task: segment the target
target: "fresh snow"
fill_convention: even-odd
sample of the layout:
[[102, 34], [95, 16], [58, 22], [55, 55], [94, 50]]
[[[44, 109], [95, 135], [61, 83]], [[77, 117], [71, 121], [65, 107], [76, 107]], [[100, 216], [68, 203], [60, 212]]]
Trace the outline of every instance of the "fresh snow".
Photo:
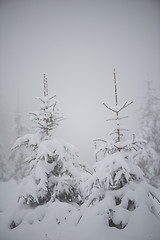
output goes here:
[[18, 138], [12, 147], [12, 150], [19, 147], [23, 145], [30, 146], [38, 146], [40, 143], [40, 138], [39, 134], [27, 134], [22, 137]]
[[[159, 240], [160, 232], [160, 222], [157, 217], [154, 216], [142, 202], [139, 208], [135, 209], [130, 216], [130, 220], [127, 226], [122, 230], [114, 228], [108, 227], [105, 221], [105, 217], [102, 211], [107, 204], [112, 204], [110, 199], [101, 203], [85, 209], [83, 216], [77, 225], [80, 215], [80, 211], [77, 206], [57, 201], [46, 204], [32, 209], [25, 209], [25, 218], [19, 226], [11, 230], [9, 226], [11, 218], [11, 212], [14, 212], [17, 204], [16, 200], [17, 193], [19, 190], [19, 185], [14, 181], [10, 181], [5, 183], [0, 183], [0, 204], [1, 208], [0, 215], [0, 240], [36, 240], [34, 239], [42, 240], [62, 240], [66, 239], [75, 240], [85, 240], [83, 239], [92, 240], [104, 240], [108, 239], [113, 240]], [[21, 215], [17, 216], [17, 221], [21, 221], [24, 213], [21, 213]], [[131, 198], [133, 193], [129, 192]], [[128, 217], [126, 213], [126, 221]], [[120, 212], [118, 217], [121, 217]]]
[[126, 102], [121, 106], [118, 105], [114, 107], [104, 104], [107, 108], [116, 113], [117, 119], [116, 121], [117, 127], [114, 132], [118, 135], [112, 140], [103, 140], [99, 139], [94, 141], [101, 141], [102, 143], [96, 150], [97, 155], [100, 151], [103, 155], [102, 160], [94, 164], [92, 168], [85, 163], [80, 163], [77, 158], [78, 157], [77, 150], [73, 145], [62, 140], [53, 138], [53, 131], [62, 119], [56, 109], [56, 102], [52, 103], [50, 101], [53, 97], [46, 96], [38, 99], [41, 101], [40, 111], [31, 113], [31, 119], [34, 123], [35, 133], [26, 135], [17, 139], [12, 148], [12, 150], [24, 145], [32, 149], [32, 154], [27, 160], [30, 167], [30, 174], [19, 183], [12, 180], [4, 183], [0, 183], [0, 240], [62, 240], [66, 239], [75, 240], [104, 240], [108, 239], [119, 240], [160, 240], [160, 189], [155, 188], [147, 182], [142, 171], [139, 167], [134, 165], [135, 159], [132, 154], [132, 149], [137, 150], [144, 141], [134, 136], [132, 140], [127, 141], [119, 131], [124, 130], [120, 128], [118, 113], [131, 104]]

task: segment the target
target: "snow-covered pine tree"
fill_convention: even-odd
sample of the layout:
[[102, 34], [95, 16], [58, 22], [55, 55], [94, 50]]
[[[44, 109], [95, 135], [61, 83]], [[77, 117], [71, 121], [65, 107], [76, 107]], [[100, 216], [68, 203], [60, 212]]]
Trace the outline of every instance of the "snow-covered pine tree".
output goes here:
[[115, 102], [115, 106], [112, 106], [107, 103], [102, 104], [116, 116], [112, 117], [111, 117], [106, 120], [107, 122], [110, 121], [114, 121], [115, 125], [114, 129], [110, 132], [109, 136], [110, 138], [106, 140], [102, 139], [95, 139], [94, 142], [98, 143], [98, 142], [102, 143], [96, 148], [95, 152], [96, 156], [101, 152], [103, 153], [103, 157], [107, 156], [108, 155], [113, 154], [117, 152], [129, 152], [133, 149], [137, 150], [141, 148], [141, 144], [145, 141], [138, 137], [139, 138], [137, 138], [134, 133], [132, 139], [129, 140], [125, 138], [125, 134], [124, 133], [129, 131], [128, 129], [121, 124], [122, 120], [128, 118], [128, 116], [120, 116], [122, 111], [134, 102], [130, 102], [128, 103], [127, 101], [120, 105], [119, 105], [118, 101], [118, 97], [117, 86], [115, 68], [114, 71], [114, 86]]
[[6, 155], [5, 153], [3, 144], [0, 142], [0, 181], [7, 181], [8, 179], [8, 169]]
[[0, 117], [0, 181], [7, 181], [9, 179], [8, 172], [8, 165], [6, 155], [6, 150], [4, 142], [4, 136], [3, 129], [5, 129], [5, 125], [3, 119], [3, 114], [1, 106], [1, 102], [3, 101], [0, 101], [1, 119]]
[[133, 164], [131, 152], [134, 150], [137, 151], [141, 148], [144, 142], [142, 139], [136, 138], [134, 134], [132, 140], [125, 140], [124, 133], [127, 129], [121, 126], [121, 120], [126, 117], [120, 116], [121, 111], [131, 104], [127, 102], [121, 105], [118, 104], [118, 99], [116, 78], [115, 69], [114, 71], [114, 90], [116, 103], [115, 107], [108, 104], [104, 103], [105, 107], [114, 113], [116, 116], [110, 119], [116, 122], [116, 126], [110, 135], [115, 137], [110, 140], [96, 139], [94, 141], [103, 143], [95, 150], [97, 155], [101, 150], [104, 156], [103, 159], [95, 163], [93, 167], [94, 171], [92, 176], [86, 181], [84, 189], [86, 196], [86, 200], [81, 209], [81, 214], [78, 223], [82, 217], [85, 217], [85, 210], [90, 206], [95, 209], [96, 213], [103, 216], [107, 225], [111, 227], [115, 227], [121, 229], [125, 227], [128, 223], [131, 215], [134, 210], [145, 207], [158, 217], [158, 214], [152, 200], [155, 197], [160, 202], [160, 196], [152, 186], [151, 186], [144, 180], [143, 173], [139, 167]]
[[[13, 149], [10, 154], [8, 158], [8, 162], [10, 167], [9, 170], [10, 178], [12, 178], [19, 182], [25, 177], [29, 174], [29, 167], [27, 163], [25, 162], [26, 156], [27, 158], [28, 150], [25, 148], [20, 148], [18, 149]], [[16, 115], [15, 113], [14, 124], [14, 142], [19, 138], [28, 132], [29, 130], [25, 124], [23, 123], [19, 108], [19, 106], [17, 103]]]
[[138, 165], [142, 168], [144, 173], [147, 178], [151, 180], [151, 179], [160, 175], [160, 113], [159, 115], [160, 109], [160, 98], [156, 97], [156, 96], [152, 87], [152, 83], [151, 81], [147, 81], [147, 90], [144, 98], [144, 102], [143, 106], [139, 109], [140, 125], [140, 133], [141, 135], [147, 142], [143, 149], [134, 155], [134, 158]]
[[[27, 161], [30, 167], [31, 171], [29, 175], [22, 181], [20, 195], [19, 193], [20, 209], [22, 209], [21, 205], [27, 205], [31, 207], [35, 207], [39, 205], [42, 205], [50, 201], [53, 202], [57, 199], [62, 202], [67, 202], [69, 203], [74, 202], [78, 204], [82, 204], [82, 196], [80, 186], [81, 174], [81, 170], [86, 167], [84, 164], [80, 164], [77, 159], [77, 151], [75, 147], [69, 143], [65, 142], [65, 141], [54, 138], [53, 131], [59, 124], [63, 119], [60, 115], [56, 107], [56, 102], [52, 102], [55, 96], [48, 96], [48, 91], [47, 80], [44, 74], [44, 96], [39, 99], [41, 103], [39, 111], [31, 113], [31, 120], [33, 123], [34, 133], [25, 135], [17, 140], [16, 141], [12, 148], [16, 149], [22, 146], [24, 146], [32, 148], [32, 155], [27, 158]], [[16, 215], [10, 226], [12, 228], [16, 227], [20, 223], [16, 221]]]

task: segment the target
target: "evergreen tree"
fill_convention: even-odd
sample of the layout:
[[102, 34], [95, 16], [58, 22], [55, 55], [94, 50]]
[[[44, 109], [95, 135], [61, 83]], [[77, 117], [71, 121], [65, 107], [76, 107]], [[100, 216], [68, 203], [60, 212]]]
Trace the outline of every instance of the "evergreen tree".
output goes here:
[[[12, 148], [16, 149], [22, 146], [24, 146], [32, 148], [32, 155], [27, 158], [28, 163], [30, 166], [31, 171], [29, 175], [22, 181], [21, 188], [19, 195], [20, 206], [24, 206], [27, 205], [31, 207], [35, 207], [39, 205], [42, 205], [49, 201], [54, 202], [56, 199], [62, 202], [67, 202], [69, 203], [74, 202], [80, 205], [83, 201], [80, 187], [81, 175], [80, 176], [82, 169], [86, 167], [77, 161], [77, 157], [78, 157], [76, 148], [70, 144], [62, 140], [55, 139], [53, 135], [53, 130], [58, 126], [60, 121], [63, 120], [58, 111], [56, 107], [56, 102], [52, 102], [55, 96], [49, 97], [48, 94], [47, 80], [44, 75], [44, 96], [39, 99], [41, 103], [39, 111], [31, 113], [31, 119], [35, 133], [31, 134], [24, 135], [23, 137], [17, 139], [15, 143]], [[16, 215], [10, 226], [12, 228], [16, 227], [18, 224], [16, 221]]]
[[6, 155], [5, 142], [5, 136], [4, 132], [5, 126], [3, 118], [3, 110], [1, 106], [2, 101], [0, 101], [0, 110], [1, 114], [0, 121], [0, 181], [7, 181], [9, 177], [8, 176], [8, 165]]
[[0, 142], [0, 181], [4, 181], [8, 180], [8, 169], [6, 155], [5, 153], [3, 144]]
[[141, 136], [145, 139], [147, 143], [142, 150], [138, 153], [134, 155], [134, 159], [143, 170], [147, 178], [150, 179], [153, 177], [160, 175], [160, 117], [159, 113], [160, 109], [160, 98], [156, 97], [154, 93], [154, 89], [152, 88], [151, 81], [147, 81], [147, 90], [146, 92], [144, 105], [140, 108], [140, 130]]
[[127, 140], [124, 133], [129, 131], [129, 130], [121, 124], [122, 120], [128, 118], [128, 116], [120, 116], [122, 111], [134, 102], [129, 102], [128, 104], [127, 100], [124, 104], [119, 105], [118, 102], [118, 94], [117, 89], [116, 74], [114, 69], [114, 86], [115, 102], [115, 106], [112, 106], [107, 103], [103, 103], [104, 106], [114, 114], [115, 114], [115, 117], [111, 117], [106, 120], [107, 122], [110, 121], [114, 121], [115, 125], [114, 129], [110, 132], [109, 137], [107, 140], [101, 139], [96, 139], [93, 141], [97, 143], [99, 142], [101, 143], [99, 147], [95, 150], [96, 158], [100, 152], [102, 152], [104, 157], [108, 155], [113, 154], [117, 152], [121, 152], [126, 153], [126, 159], [127, 157], [127, 152], [129, 152], [134, 149], [135, 150], [141, 149], [141, 144], [145, 141], [138, 137], [139, 138], [137, 138], [134, 133], [132, 139]]
[[96, 155], [102, 151], [104, 156], [102, 160], [96, 162], [93, 168], [93, 175], [84, 183], [84, 189], [86, 196], [86, 201], [82, 206], [80, 219], [85, 216], [85, 209], [91, 206], [94, 207], [96, 212], [104, 217], [106, 224], [111, 227], [115, 227], [121, 229], [125, 227], [128, 223], [132, 213], [135, 209], [145, 207], [155, 215], [159, 216], [153, 202], [153, 196], [160, 202], [160, 198], [154, 188], [145, 182], [143, 173], [139, 167], [133, 164], [132, 151], [137, 151], [142, 148], [143, 140], [138, 138], [134, 134], [131, 140], [125, 139], [124, 133], [127, 129], [121, 126], [121, 120], [126, 117], [120, 117], [121, 111], [132, 103], [125, 102], [123, 105], [118, 105], [118, 99], [116, 78], [115, 69], [114, 71], [114, 87], [116, 106], [112, 106], [104, 103], [105, 107], [114, 113], [116, 116], [110, 119], [116, 122], [116, 126], [110, 135], [115, 137], [110, 140], [96, 139], [94, 141], [103, 143], [96, 149]]
[[[26, 158], [28, 153], [27, 149], [23, 148], [19, 148], [21, 149], [13, 149], [10, 154], [8, 160], [10, 167], [9, 171], [10, 177], [11, 178], [15, 179], [18, 182], [20, 182], [23, 178], [29, 174], [29, 169], [28, 165], [25, 161]], [[23, 123], [19, 109], [19, 107], [17, 104], [17, 109], [16, 114], [14, 120], [14, 142], [19, 138], [28, 132], [28, 130], [27, 126]]]

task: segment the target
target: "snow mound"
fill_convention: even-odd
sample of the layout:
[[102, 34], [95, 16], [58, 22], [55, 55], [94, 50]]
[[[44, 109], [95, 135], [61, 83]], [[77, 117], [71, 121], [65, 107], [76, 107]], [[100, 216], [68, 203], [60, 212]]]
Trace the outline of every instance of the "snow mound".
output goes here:
[[[14, 214], [19, 185], [14, 181], [5, 182], [0, 184], [0, 205], [3, 210], [0, 214], [0, 239], [5, 240], [33, 240], [37, 239], [42, 240], [54, 240], [52, 239], [61, 240], [67, 239], [74, 240], [80, 240], [84, 239], [91, 240], [104, 240], [108, 239], [117, 240], [159, 240], [160, 232], [160, 221], [149, 209], [146, 205], [146, 201], [142, 197], [143, 193], [142, 192], [148, 189], [148, 185], [142, 181], [137, 191], [138, 183], [129, 183], [130, 188], [128, 190], [128, 185], [125, 185], [124, 188], [118, 189], [113, 192], [112, 190], [108, 191], [108, 195], [101, 201], [96, 202], [88, 207], [81, 206], [81, 207], [71, 204], [57, 201], [53, 202], [49, 202], [44, 205], [38, 206], [35, 208], [24, 208], [25, 214], [17, 213], [17, 222], [23, 218], [23, 220], [17, 228], [10, 229], [9, 224], [11, 224], [11, 210]], [[114, 209], [119, 206], [124, 209], [123, 215], [127, 212], [129, 213], [125, 215], [125, 221], [128, 221], [129, 216], [129, 222], [123, 230], [108, 226], [107, 210], [113, 207], [114, 204]], [[137, 207], [133, 210], [127, 210], [127, 205], [128, 199], [138, 201]], [[157, 200], [150, 195], [150, 199], [154, 201], [157, 211], [160, 212], [160, 208]], [[151, 187], [150, 191], [159, 197], [160, 193], [159, 190]], [[122, 213], [120, 209], [118, 217], [115, 215], [117, 222], [121, 219]], [[118, 197], [121, 197], [121, 204]]]

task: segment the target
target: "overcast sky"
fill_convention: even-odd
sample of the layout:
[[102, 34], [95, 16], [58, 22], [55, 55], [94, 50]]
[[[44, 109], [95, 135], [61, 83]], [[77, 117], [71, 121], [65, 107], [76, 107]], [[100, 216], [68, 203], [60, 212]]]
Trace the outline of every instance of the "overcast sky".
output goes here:
[[101, 103], [108, 102], [114, 105], [113, 84], [113, 68], [116, 68], [119, 96], [119, 102], [122, 103], [127, 100], [133, 100], [134, 104], [130, 108], [128, 112], [130, 119], [127, 123], [133, 132], [137, 127], [135, 111], [142, 102], [142, 98], [145, 94], [146, 86], [145, 82], [148, 78], [152, 80], [158, 94], [160, 94], [160, 1], [156, 0], [95, 0], [56, 0], [36, 0], [27, 1], [23, 0], [0, 0], [0, 98], [2, 133], [5, 144], [12, 140], [13, 119], [16, 109], [17, 101], [19, 101], [20, 110], [26, 122], [29, 118], [28, 112], [38, 110], [39, 106], [35, 98], [43, 95], [43, 73], [48, 77], [49, 94], [56, 94], [59, 108], [67, 120], [61, 124], [54, 135], [72, 143], [80, 150], [80, 158], [84, 161], [94, 162], [93, 147], [92, 139], [96, 137], [107, 138], [107, 133], [110, 126], [104, 121], [110, 114]]

